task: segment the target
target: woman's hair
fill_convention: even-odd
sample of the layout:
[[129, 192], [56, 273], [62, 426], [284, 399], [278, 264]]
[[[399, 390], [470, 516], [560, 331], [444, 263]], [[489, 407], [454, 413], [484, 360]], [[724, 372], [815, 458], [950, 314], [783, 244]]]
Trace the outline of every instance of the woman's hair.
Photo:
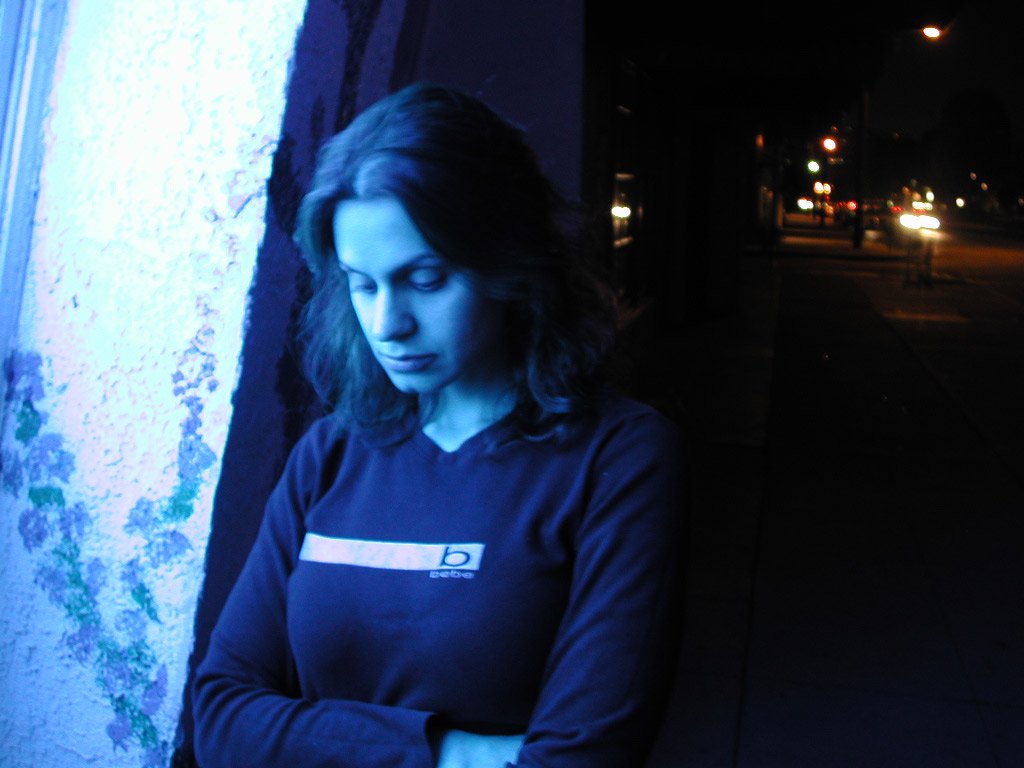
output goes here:
[[395, 388], [371, 352], [350, 303], [346, 276], [337, 263], [332, 222], [338, 203], [351, 199], [397, 198], [428, 243], [456, 269], [464, 270], [483, 294], [507, 305], [505, 339], [514, 364], [517, 402], [512, 414], [522, 434], [541, 436], [558, 430], [588, 408], [601, 384], [600, 372], [613, 343], [615, 322], [609, 292], [583, 257], [573, 212], [544, 175], [522, 132], [476, 99], [449, 87], [415, 83], [375, 103], [321, 147], [310, 190], [300, 205], [295, 239], [307, 260], [312, 278], [312, 294], [302, 313], [299, 335], [307, 374], [324, 402], [348, 420], [369, 428], [403, 420], [420, 406], [418, 399]]

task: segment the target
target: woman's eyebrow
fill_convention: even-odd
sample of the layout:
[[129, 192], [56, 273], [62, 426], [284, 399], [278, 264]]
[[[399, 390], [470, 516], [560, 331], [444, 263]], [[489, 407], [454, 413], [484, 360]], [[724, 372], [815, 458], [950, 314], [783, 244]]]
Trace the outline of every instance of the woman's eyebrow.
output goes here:
[[[443, 265], [443, 258], [433, 252], [427, 252], [414, 257], [388, 271], [386, 277], [391, 278], [406, 274], [410, 271], [422, 266], [438, 266]], [[367, 275], [367, 273], [363, 272], [344, 262], [339, 255], [338, 260], [340, 268], [345, 272], [349, 274]]]

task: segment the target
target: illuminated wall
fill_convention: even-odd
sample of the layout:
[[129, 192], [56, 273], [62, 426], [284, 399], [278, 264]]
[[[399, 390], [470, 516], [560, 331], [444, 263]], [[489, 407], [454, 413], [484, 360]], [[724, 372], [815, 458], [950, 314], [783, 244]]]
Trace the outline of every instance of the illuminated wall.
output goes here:
[[236, 383], [249, 288], [264, 227], [265, 191], [279, 132], [293, 43], [304, 12], [305, 0], [250, 3], [237, 0], [177, 0], [160, 4], [127, 0], [78, 0], [70, 3], [42, 139], [44, 154], [26, 283], [15, 348], [7, 351], [0, 492], [0, 764], [23, 766], [167, 766], [178, 723], [215, 487]]

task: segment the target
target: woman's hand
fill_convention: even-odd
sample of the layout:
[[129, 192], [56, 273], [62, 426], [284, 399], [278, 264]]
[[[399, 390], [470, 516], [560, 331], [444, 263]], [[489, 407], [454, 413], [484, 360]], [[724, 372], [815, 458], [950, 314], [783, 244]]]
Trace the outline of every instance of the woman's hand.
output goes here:
[[484, 735], [456, 730], [451, 730], [446, 732], [441, 741], [438, 760], [436, 768], [503, 768], [508, 763], [514, 763], [524, 740], [523, 735]]

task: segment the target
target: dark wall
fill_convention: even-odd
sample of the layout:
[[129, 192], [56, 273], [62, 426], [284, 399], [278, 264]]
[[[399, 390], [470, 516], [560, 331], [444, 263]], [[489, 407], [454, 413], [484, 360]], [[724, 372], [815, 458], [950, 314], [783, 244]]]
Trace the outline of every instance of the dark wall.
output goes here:
[[481, 2], [477, 0], [447, 0], [434, 3], [426, 24], [416, 73], [419, 78], [454, 84], [482, 98], [501, 113], [527, 130], [530, 142], [541, 158], [542, 166], [564, 194], [574, 199], [579, 195], [580, 177], [583, 80], [583, 0], [530, 0], [526, 2]]
[[[579, 187], [582, 59], [582, 0], [520, 3], [482, 3], [460, 0], [431, 3], [426, 0], [310, 0], [297, 41], [281, 133], [268, 186], [267, 228], [257, 259], [239, 382], [233, 398], [234, 409], [215, 497], [204, 585], [197, 612], [188, 686], [208, 646], [209, 635], [253, 542], [267, 498], [294, 443], [322, 411], [302, 375], [292, 339], [297, 312], [305, 296], [307, 273], [291, 240], [298, 204], [307, 186], [321, 142], [348, 124], [360, 108], [414, 80], [426, 79], [470, 90], [525, 128], [547, 171], [566, 194], [575, 196]], [[190, 697], [186, 689], [173, 765], [182, 768], [195, 765], [192, 749], [193, 722]]]

